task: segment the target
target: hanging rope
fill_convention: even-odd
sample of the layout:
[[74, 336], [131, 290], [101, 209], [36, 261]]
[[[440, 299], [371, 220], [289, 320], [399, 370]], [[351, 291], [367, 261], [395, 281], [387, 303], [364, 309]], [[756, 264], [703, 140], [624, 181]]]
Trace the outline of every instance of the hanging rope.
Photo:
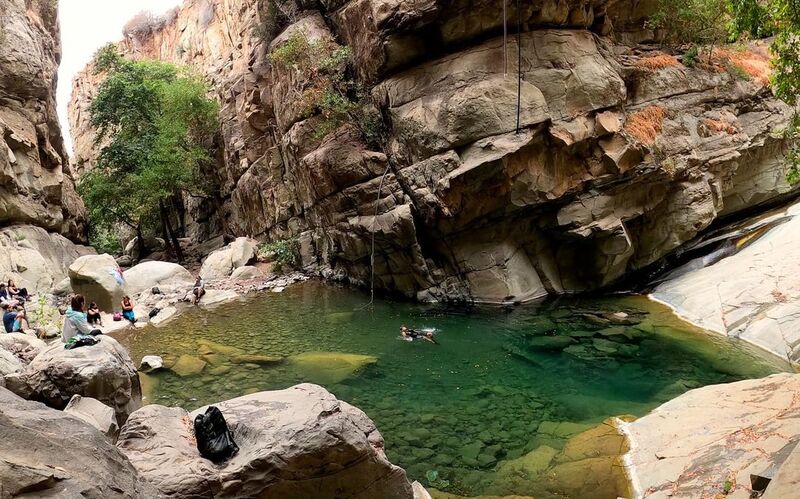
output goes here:
[[504, 78], [507, 78], [508, 72], [508, 67], [507, 44], [507, 7], [506, 9], [507, 0], [503, 0], [503, 54], [504, 74]]
[[521, 93], [521, 83], [522, 79], [521, 62], [521, 19], [520, 0], [517, 0], [516, 4], [517, 18], [517, 35], [518, 69], [518, 78], [517, 101], [517, 111], [516, 130], [516, 134], [519, 134], [520, 130]]
[[388, 173], [390, 168], [390, 164], [388, 164], [381, 178], [375, 202], [375, 209], [371, 227], [371, 242], [370, 265], [371, 274], [370, 277], [370, 301], [360, 309], [366, 308], [372, 305], [374, 301], [374, 288], [375, 266], [374, 262], [375, 250], [375, 224], [377, 219], [382, 188], [385, 178]]

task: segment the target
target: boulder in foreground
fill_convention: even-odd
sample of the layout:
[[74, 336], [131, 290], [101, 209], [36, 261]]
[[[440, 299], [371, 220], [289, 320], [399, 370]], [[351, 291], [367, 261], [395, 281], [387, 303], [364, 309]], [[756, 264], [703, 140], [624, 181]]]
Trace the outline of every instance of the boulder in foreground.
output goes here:
[[142, 401], [141, 389], [138, 374], [127, 351], [115, 340], [108, 336], [101, 336], [99, 344], [68, 350], [64, 349], [64, 344], [58, 341], [40, 353], [18, 374], [6, 377], [8, 388], [24, 398], [39, 401], [56, 409], [64, 409], [74, 394], [93, 398], [114, 409], [117, 422], [121, 426], [132, 412], [141, 407]]
[[765, 378], [704, 387], [690, 391], [662, 405], [647, 415], [633, 422], [621, 425], [630, 439], [630, 449], [625, 459], [635, 492], [640, 495], [647, 491], [647, 498], [686, 497], [749, 497], [750, 475], [761, 473], [769, 467], [785, 447], [800, 439], [800, 374], [776, 374]]
[[91, 425], [69, 414], [49, 408], [40, 403], [24, 400], [7, 390], [0, 387], [0, 426], [2, 433], [0, 440], [0, 497], [46, 497], [100, 499], [153, 499], [161, 497], [156, 489], [139, 475], [125, 456]]
[[312, 497], [324, 498], [345, 497], [352, 499], [410, 499], [415, 496], [403, 470], [391, 464], [385, 457], [382, 438], [374, 424], [362, 411], [336, 398], [319, 385], [301, 384], [285, 390], [256, 393], [215, 404], [222, 411], [240, 451], [224, 464], [215, 465], [199, 456], [192, 430], [192, 419], [207, 408], [201, 408], [190, 414], [183, 409], [149, 405], [133, 413], [121, 431], [118, 446], [141, 475], [156, 485], [161, 493], [177, 499], [259, 497], [271, 498]]

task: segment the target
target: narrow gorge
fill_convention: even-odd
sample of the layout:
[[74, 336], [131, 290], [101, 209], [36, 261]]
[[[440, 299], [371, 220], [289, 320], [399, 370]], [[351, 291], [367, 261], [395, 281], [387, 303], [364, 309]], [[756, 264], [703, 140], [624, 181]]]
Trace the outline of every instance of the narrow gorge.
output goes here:
[[[59, 63], [76, 30], [61, 29], [79, 0], [0, 0], [0, 291], [5, 329], [0, 346], [0, 497], [427, 499], [792, 497], [800, 460], [800, 278], [800, 220], [792, 162], [797, 158], [797, 108], [777, 80], [779, 32], [744, 36], [736, 1], [692, 0], [666, 8], [678, 17], [695, 8], [697, 24], [712, 18], [720, 36], [675, 43], [663, 0], [406, 0], [186, 0], [133, 16], [71, 81], [58, 81]], [[201, 421], [211, 406], [220, 409], [237, 451], [222, 461], [205, 455]], [[95, 174], [158, 192], [158, 199], [123, 190], [91, 191]], [[58, 123], [56, 85], [72, 85], [67, 122]], [[87, 25], [130, 7], [87, 5]], [[102, 218], [155, 199], [158, 206], [132, 217]], [[116, 76], [112, 97], [129, 106], [124, 112], [98, 106]], [[201, 105], [214, 120], [206, 138], [193, 120]], [[130, 129], [106, 117], [131, 111], [142, 121]], [[164, 113], [162, 78], [180, 108]], [[158, 152], [138, 150], [134, 135], [150, 135]], [[187, 163], [194, 183], [169, 183]], [[98, 322], [68, 334], [92, 310]], [[139, 169], [154, 157], [160, 170]]]

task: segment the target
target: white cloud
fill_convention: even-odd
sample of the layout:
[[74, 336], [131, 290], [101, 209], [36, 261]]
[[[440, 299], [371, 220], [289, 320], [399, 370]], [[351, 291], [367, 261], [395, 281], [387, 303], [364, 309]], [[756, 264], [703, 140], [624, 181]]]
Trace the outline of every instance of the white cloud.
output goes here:
[[159, 14], [181, 3], [181, 0], [59, 0], [59, 15], [61, 24], [62, 58], [58, 78], [57, 100], [59, 117], [68, 151], [72, 154], [72, 145], [67, 117], [67, 108], [70, 97], [73, 77], [89, 62], [97, 49], [107, 43], [121, 39], [122, 26], [139, 11], [146, 10]]

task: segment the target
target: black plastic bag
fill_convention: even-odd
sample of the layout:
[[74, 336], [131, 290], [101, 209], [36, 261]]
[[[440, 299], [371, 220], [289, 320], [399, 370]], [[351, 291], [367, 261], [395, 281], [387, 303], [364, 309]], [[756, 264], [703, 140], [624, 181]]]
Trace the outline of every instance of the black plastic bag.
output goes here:
[[153, 287], [151, 290], [151, 294], [158, 295], [156, 294], [161, 294], [161, 292], [159, 288], [157, 287]]
[[220, 410], [214, 406], [210, 406], [204, 414], [197, 415], [194, 421], [194, 428], [197, 445], [198, 450], [203, 457], [210, 460], [215, 463], [223, 462], [233, 456], [238, 452], [239, 448], [234, 441], [232, 433], [228, 428], [227, 424]]
[[152, 318], [156, 316], [161, 310], [160, 308], [156, 307], [149, 312], [149, 318]]
[[73, 349], [85, 346], [90, 346], [95, 345], [100, 340], [92, 336], [78, 335], [69, 339], [64, 346], [65, 349]]

